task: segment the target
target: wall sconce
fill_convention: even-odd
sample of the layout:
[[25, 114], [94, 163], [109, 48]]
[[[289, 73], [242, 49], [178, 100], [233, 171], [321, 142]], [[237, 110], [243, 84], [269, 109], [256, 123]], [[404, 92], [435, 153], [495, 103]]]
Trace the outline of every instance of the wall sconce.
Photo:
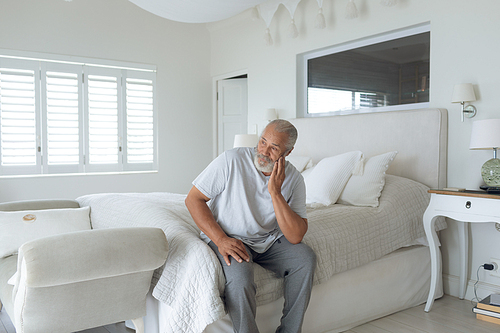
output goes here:
[[266, 111], [266, 120], [270, 121], [275, 120], [279, 118], [277, 113], [276, 109], [272, 108], [268, 108]]
[[477, 112], [476, 107], [470, 104], [465, 107], [465, 102], [477, 101], [476, 99], [472, 83], [464, 83], [460, 84], [456, 84], [454, 87], [452, 97], [452, 103], [461, 103], [461, 121], [464, 122], [464, 116], [465, 114], [469, 119], [475, 116]]
[[236, 134], [235, 137], [234, 141], [233, 148], [242, 147], [255, 147], [257, 144], [259, 139], [257, 134]]

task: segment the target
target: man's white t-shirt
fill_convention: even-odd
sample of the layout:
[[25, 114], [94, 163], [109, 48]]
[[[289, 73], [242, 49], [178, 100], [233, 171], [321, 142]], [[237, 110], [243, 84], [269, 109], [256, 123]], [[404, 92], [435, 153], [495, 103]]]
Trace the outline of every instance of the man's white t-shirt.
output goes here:
[[[236, 148], [225, 152], [211, 162], [203, 172], [193, 181], [193, 185], [207, 197], [211, 199], [208, 204], [216, 220], [228, 236], [239, 239], [259, 254], [265, 252], [277, 239], [283, 235], [277, 222], [270, 194], [268, 190], [268, 182], [270, 177], [257, 170], [253, 162], [255, 152], [255, 148]], [[284, 198], [294, 212], [303, 218], [307, 218], [305, 202], [306, 198], [305, 184], [302, 176], [291, 163], [285, 162], [285, 178], [281, 191]], [[208, 243], [210, 240], [202, 231], [201, 238]]]

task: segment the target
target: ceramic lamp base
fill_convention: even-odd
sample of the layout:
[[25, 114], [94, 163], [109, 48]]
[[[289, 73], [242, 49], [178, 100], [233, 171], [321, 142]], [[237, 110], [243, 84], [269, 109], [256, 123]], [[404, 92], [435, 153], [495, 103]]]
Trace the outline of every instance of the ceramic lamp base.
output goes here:
[[494, 158], [493, 158], [484, 163], [481, 169], [481, 174], [483, 179], [486, 184], [487, 185], [493, 187], [500, 187], [500, 159]]

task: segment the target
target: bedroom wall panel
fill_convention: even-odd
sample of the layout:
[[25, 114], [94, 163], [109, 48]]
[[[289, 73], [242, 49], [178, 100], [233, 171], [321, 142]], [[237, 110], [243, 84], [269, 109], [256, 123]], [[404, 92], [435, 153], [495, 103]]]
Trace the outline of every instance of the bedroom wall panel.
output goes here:
[[[428, 22], [431, 28], [430, 107], [448, 109], [448, 151], [447, 186], [478, 188], [481, 184], [480, 168], [484, 162], [492, 157], [491, 151], [469, 151], [469, 145], [472, 122], [479, 119], [500, 118], [500, 109], [496, 100], [500, 70], [495, 65], [500, 49], [497, 33], [500, 29], [500, 22], [496, 16], [500, 9], [500, 2], [490, 1], [483, 6], [469, 0], [441, 0], [399, 1], [396, 6], [384, 7], [377, 1], [356, 1], [360, 16], [352, 21], [345, 18], [345, 2], [329, 0], [323, 1], [323, 10], [326, 20], [326, 29], [314, 29], [314, 20], [318, 10], [317, 1], [304, 0], [299, 3], [294, 19], [300, 34], [296, 39], [289, 38], [287, 32], [291, 17], [284, 7], [279, 8], [271, 23], [270, 30], [275, 45], [265, 47], [264, 38], [265, 25], [261, 20], [253, 21], [249, 12], [242, 13], [238, 17], [209, 25], [211, 41], [211, 76], [246, 68], [248, 73], [249, 105], [249, 128], [258, 124], [259, 132], [266, 124], [264, 117], [266, 108], [276, 108], [282, 118], [296, 118], [297, 75], [296, 68], [298, 54], [348, 42]], [[475, 272], [479, 266], [500, 253], [500, 235], [492, 223], [471, 226], [471, 238], [470, 279], [476, 280]], [[443, 271], [448, 282], [448, 293], [457, 295], [454, 281], [458, 273], [458, 248], [456, 244], [458, 233], [455, 223], [450, 222], [448, 229], [442, 232]], [[474, 104], [478, 109], [478, 116], [461, 123], [459, 113], [460, 105], [450, 103], [454, 84], [472, 82], [478, 99]], [[480, 287], [485, 286], [483, 297], [494, 287], [500, 292], [500, 280], [480, 270]], [[474, 297], [468, 292], [467, 297]]]

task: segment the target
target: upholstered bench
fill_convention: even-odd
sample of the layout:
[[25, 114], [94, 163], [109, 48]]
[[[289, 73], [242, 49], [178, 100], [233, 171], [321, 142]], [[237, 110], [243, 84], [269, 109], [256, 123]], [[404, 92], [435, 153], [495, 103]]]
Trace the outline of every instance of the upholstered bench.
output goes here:
[[[89, 208], [80, 208], [75, 200], [40, 200], [8, 203], [0, 203], [0, 301], [16, 328], [16, 332], [73, 332], [116, 322], [132, 319], [137, 332], [143, 332], [142, 318], [146, 313], [146, 296], [150, 288], [153, 271], [163, 265], [167, 257], [168, 247], [166, 237], [161, 229], [145, 227], [127, 228], [92, 229], [90, 223]], [[14, 251], [16, 240], [22, 242]]]

